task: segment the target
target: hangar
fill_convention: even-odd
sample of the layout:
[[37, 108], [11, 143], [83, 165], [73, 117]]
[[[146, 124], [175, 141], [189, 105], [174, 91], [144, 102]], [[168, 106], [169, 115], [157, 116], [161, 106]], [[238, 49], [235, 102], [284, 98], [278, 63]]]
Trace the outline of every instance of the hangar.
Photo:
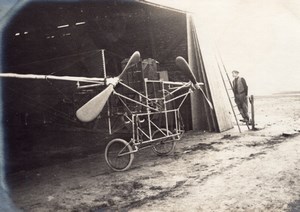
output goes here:
[[[204, 82], [204, 91], [215, 107], [213, 111], [209, 108], [200, 92], [195, 92], [185, 104], [182, 111], [186, 130], [204, 130], [218, 132], [232, 128], [229, 108], [222, 82], [213, 69], [209, 69], [203, 56], [192, 17], [189, 13], [140, 0], [124, 1], [113, 1], [28, 1], [21, 6], [16, 6], [13, 14], [3, 29], [2, 40], [2, 72], [26, 73], [47, 75], [96, 77], [115, 76], [122, 71], [122, 61], [130, 56], [136, 50], [140, 52], [143, 60], [154, 66], [158, 73], [167, 73], [167, 78], [172, 81], [189, 81], [175, 65], [175, 57], [181, 56], [187, 59], [198, 81]], [[22, 153], [26, 154], [36, 148], [44, 131], [67, 130], [85, 133], [92, 131], [96, 133], [100, 125], [90, 124], [83, 124], [76, 120], [74, 111], [87, 99], [96, 94], [97, 90], [83, 93], [76, 90], [77, 85], [63, 82], [6, 79], [2, 81], [3, 115], [3, 125], [10, 155]], [[19, 144], [27, 141], [31, 142], [31, 148], [26, 144]], [[63, 136], [62, 140], [74, 140], [67, 137]], [[73, 145], [71, 141], [67, 141], [64, 145]], [[45, 146], [51, 146], [48, 139]], [[87, 138], [82, 134], [83, 139]]]

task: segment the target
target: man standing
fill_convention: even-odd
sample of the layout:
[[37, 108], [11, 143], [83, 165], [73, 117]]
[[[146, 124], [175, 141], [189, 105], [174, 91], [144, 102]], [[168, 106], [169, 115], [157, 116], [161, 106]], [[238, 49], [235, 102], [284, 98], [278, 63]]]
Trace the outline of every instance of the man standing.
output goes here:
[[243, 119], [241, 121], [249, 123], [248, 106], [248, 87], [244, 78], [240, 77], [239, 76], [239, 72], [235, 70], [232, 71], [232, 76], [234, 77], [233, 84], [233, 89], [235, 100], [236, 103], [241, 115], [242, 115]]

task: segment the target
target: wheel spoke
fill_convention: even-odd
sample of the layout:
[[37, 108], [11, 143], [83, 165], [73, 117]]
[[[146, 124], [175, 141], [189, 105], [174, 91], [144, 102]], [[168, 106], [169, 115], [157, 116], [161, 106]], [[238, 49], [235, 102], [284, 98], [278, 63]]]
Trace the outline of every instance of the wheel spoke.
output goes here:
[[107, 163], [113, 170], [118, 171], [123, 171], [129, 168], [131, 164], [134, 157], [133, 153], [123, 155], [119, 155], [122, 154], [132, 152], [132, 148], [125, 140], [121, 139], [115, 139], [111, 141], [110, 141], [106, 147], [105, 154], [105, 158]]
[[175, 146], [175, 142], [173, 137], [170, 137], [166, 138], [166, 135], [170, 135], [172, 134], [171, 132], [166, 130], [167, 129], [160, 129], [162, 130], [158, 130], [153, 133], [153, 139], [157, 138], [161, 138], [162, 140], [159, 141], [152, 146], [153, 151], [158, 155], [166, 155], [173, 151], [173, 150]]

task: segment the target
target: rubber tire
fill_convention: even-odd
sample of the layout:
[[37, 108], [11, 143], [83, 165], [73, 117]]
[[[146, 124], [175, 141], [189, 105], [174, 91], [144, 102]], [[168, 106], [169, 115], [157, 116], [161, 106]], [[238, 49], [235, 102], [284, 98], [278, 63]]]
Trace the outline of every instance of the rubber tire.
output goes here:
[[[128, 143], [128, 142], [122, 139], [118, 138], [111, 140], [107, 145], [105, 149], [105, 159], [108, 165], [112, 170], [117, 171], [124, 171], [128, 169], [131, 165], [134, 158], [134, 154], [133, 153], [119, 157], [118, 156], [114, 156], [112, 159], [109, 154], [113, 149], [111, 148], [117, 148], [116, 150], [117, 154], [125, 147], [126, 151], [124, 152], [132, 152], [132, 148]], [[116, 161], [122, 159], [120, 160], [125, 159], [125, 164], [120, 167], [116, 166], [116, 164], [112, 163], [113, 161], [111, 160], [115, 160]]]
[[[176, 141], [171, 137], [172, 138], [167, 138], [163, 139], [160, 141], [153, 144], [152, 147], [153, 153], [154, 151], [157, 155], [161, 156], [164, 156], [169, 154], [174, 150], [176, 143]], [[165, 141], [169, 139], [172, 139], [172, 141], [168, 141], [167, 144], [170, 144], [166, 150], [167, 151], [160, 151], [160, 149], [156, 148], [158, 146], [165, 145]], [[158, 133], [162, 133], [158, 130], [157, 130], [153, 133], [152, 138], [155, 138], [155, 135]], [[161, 129], [162, 131], [167, 132], [167, 130], [165, 129]], [[169, 133], [171, 133], [170, 130]]]

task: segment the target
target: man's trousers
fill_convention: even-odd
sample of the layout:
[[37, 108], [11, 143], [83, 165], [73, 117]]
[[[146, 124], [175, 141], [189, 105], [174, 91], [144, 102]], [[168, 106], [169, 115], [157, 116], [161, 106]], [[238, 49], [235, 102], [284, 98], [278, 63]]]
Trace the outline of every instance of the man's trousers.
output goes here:
[[240, 112], [240, 113], [245, 121], [249, 121], [248, 108], [248, 96], [247, 98], [246, 94], [242, 93], [243, 94], [236, 94], [235, 97], [235, 101]]

